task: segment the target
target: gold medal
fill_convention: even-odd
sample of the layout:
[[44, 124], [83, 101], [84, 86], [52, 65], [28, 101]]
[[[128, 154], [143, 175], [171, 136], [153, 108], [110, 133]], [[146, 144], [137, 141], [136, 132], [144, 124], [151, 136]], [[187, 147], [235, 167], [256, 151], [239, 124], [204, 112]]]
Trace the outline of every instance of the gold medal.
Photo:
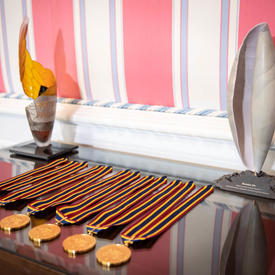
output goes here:
[[29, 232], [29, 238], [33, 241], [36, 246], [40, 246], [40, 243], [43, 241], [49, 241], [54, 239], [58, 237], [59, 236], [61, 231], [59, 226], [52, 224], [43, 224], [32, 228]]
[[96, 244], [96, 240], [93, 236], [86, 234], [77, 234], [70, 236], [65, 239], [62, 244], [64, 249], [69, 255], [74, 256], [75, 256], [76, 253], [84, 253], [94, 248], [95, 244]]
[[104, 266], [108, 267], [120, 265], [127, 262], [131, 257], [131, 250], [127, 247], [123, 245], [119, 244], [111, 244], [100, 248], [96, 253], [96, 257], [98, 262]]
[[26, 226], [30, 223], [30, 219], [29, 216], [22, 214], [16, 214], [14, 215], [8, 216], [4, 218], [0, 221], [0, 226], [2, 230], [10, 232], [12, 230], [17, 230], [22, 228]]

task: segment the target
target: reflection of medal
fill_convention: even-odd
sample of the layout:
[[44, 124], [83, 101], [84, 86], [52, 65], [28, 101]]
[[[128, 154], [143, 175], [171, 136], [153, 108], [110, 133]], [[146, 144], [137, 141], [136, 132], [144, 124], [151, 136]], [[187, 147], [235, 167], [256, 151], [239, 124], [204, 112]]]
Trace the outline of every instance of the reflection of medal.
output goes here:
[[43, 224], [32, 228], [29, 232], [29, 238], [33, 241], [36, 246], [40, 246], [40, 243], [43, 241], [49, 241], [54, 239], [58, 237], [61, 231], [60, 227], [56, 225], [52, 224]]
[[86, 234], [77, 234], [70, 236], [65, 239], [62, 244], [64, 249], [69, 255], [74, 256], [75, 256], [76, 253], [83, 253], [88, 251], [94, 248], [96, 241], [94, 237], [90, 235]]
[[0, 226], [2, 230], [10, 232], [11, 230], [15, 230], [20, 229], [26, 226], [30, 223], [30, 219], [29, 216], [22, 214], [16, 214], [14, 215], [8, 216], [4, 218], [0, 221]]
[[130, 259], [131, 255], [131, 250], [127, 247], [123, 245], [119, 244], [111, 244], [100, 248], [96, 253], [96, 257], [98, 262], [104, 266], [108, 266], [107, 267], [120, 265], [127, 262]]

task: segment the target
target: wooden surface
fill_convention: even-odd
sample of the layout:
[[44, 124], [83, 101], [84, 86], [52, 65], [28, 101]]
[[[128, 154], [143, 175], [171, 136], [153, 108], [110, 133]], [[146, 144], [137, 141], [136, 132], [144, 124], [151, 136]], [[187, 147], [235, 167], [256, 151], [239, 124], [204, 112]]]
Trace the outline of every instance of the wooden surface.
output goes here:
[[0, 273], [2, 274], [27, 275], [25, 274], [32, 275], [42, 275], [46, 274], [57, 275], [66, 274], [64, 273], [56, 270], [44, 265], [31, 261], [27, 259], [5, 251], [0, 249], [0, 265], [1, 269]]

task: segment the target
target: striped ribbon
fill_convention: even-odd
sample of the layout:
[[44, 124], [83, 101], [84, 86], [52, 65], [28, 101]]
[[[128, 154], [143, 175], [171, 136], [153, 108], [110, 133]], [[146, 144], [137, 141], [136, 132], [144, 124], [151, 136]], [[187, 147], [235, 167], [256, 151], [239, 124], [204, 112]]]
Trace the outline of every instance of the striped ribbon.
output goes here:
[[[94, 191], [102, 187], [100, 181], [92, 185], [90, 184], [96, 181], [113, 171], [111, 166], [106, 167], [104, 166], [97, 166], [99, 167], [93, 171], [92, 175], [77, 183], [51, 196], [44, 199], [38, 200], [28, 204], [27, 211], [28, 213], [33, 214], [43, 211], [50, 207], [54, 207], [58, 205], [66, 203], [70, 203], [82, 197], [86, 194], [88, 190], [90, 191]], [[88, 185], [87, 189], [84, 187]]]
[[[166, 186], [154, 194], [150, 195], [149, 197], [145, 197], [142, 201], [137, 204], [132, 205], [132, 203], [128, 208], [126, 204], [124, 209], [123, 205], [124, 202], [121, 203], [121, 209], [119, 205], [105, 211], [101, 213], [91, 220], [89, 224], [87, 224], [87, 229], [89, 233], [98, 233], [107, 229], [113, 226], [116, 226], [126, 224], [130, 222], [136, 218], [160, 203], [164, 200], [171, 197], [176, 191], [182, 190], [186, 195], [188, 194], [187, 189], [190, 193], [195, 187], [191, 182], [183, 184], [180, 180], [175, 180], [170, 183]], [[135, 195], [131, 196], [134, 197]]]
[[77, 189], [71, 192], [70, 191], [64, 196], [62, 196], [61, 192], [58, 194], [52, 196], [54, 200], [56, 200], [53, 205], [57, 205], [67, 203], [65, 204], [72, 202], [90, 194], [107, 185], [112, 184], [112, 185], [102, 190], [102, 191], [108, 191], [108, 190], [112, 191], [116, 190], [121, 187], [121, 183], [123, 185], [122, 179], [127, 180], [127, 178], [133, 177], [132, 176], [133, 172], [132, 172], [128, 170], [124, 170], [117, 173], [92, 185], [91, 186], [89, 182], [87, 187], [86, 188], [87, 183], [82, 183], [79, 189]]
[[154, 178], [153, 176], [149, 176], [145, 177], [131, 185], [127, 186], [120, 191], [116, 192], [116, 191], [124, 186], [129, 184], [134, 181], [140, 177], [140, 172], [132, 172], [126, 178], [99, 191], [94, 194], [86, 199], [74, 205], [70, 206], [59, 207], [56, 212], [56, 219], [57, 223], [64, 225], [65, 224], [71, 224], [79, 222], [83, 220], [92, 214], [98, 212], [107, 207], [115, 203], [124, 198], [143, 186], [150, 183]]
[[110, 180], [112, 184], [102, 189], [96, 193], [89, 197], [81, 201], [76, 204], [71, 206], [67, 206], [59, 207], [56, 212], [58, 217], [60, 212], [60, 216], [69, 214], [71, 212], [75, 210], [78, 210], [79, 208], [87, 206], [87, 204], [91, 202], [93, 203], [99, 200], [104, 197], [108, 196], [119, 189], [135, 180], [136, 175], [135, 173], [130, 171], [131, 170], [125, 170], [109, 178], [106, 180], [110, 179]]
[[[68, 178], [66, 177], [79, 171], [88, 166], [87, 162], [81, 162], [71, 161], [71, 167], [65, 171], [60, 175], [57, 175], [41, 182], [28, 187], [26, 187], [10, 194], [0, 197], [0, 205], [5, 205], [8, 203], [13, 202], [20, 199], [29, 199], [37, 197], [62, 187], [63, 186], [86, 176], [86, 171], [83, 172]], [[63, 179], [63, 178], [67, 178], [68, 179]]]
[[28, 178], [18, 182], [11, 184], [9, 184], [9, 186], [2, 187], [1, 189], [7, 191], [12, 191], [17, 190], [21, 188], [25, 187], [36, 182], [50, 177], [55, 175], [59, 173], [63, 173], [65, 172], [73, 166], [78, 164], [74, 160], [60, 166], [59, 167], [49, 171], [45, 172], [34, 177]]
[[[134, 173], [129, 170], [125, 170], [117, 173], [103, 180], [96, 183], [95, 190], [93, 189], [93, 185], [90, 190], [90, 188], [84, 189], [83, 192], [84, 193], [80, 192], [80, 198], [82, 195], [85, 196], [89, 195], [92, 193], [96, 190], [101, 188], [107, 185], [111, 184], [111, 185], [102, 189], [91, 197], [87, 198], [89, 199], [98, 200], [102, 197], [106, 196], [119, 189], [131, 182], [133, 181]], [[67, 213], [65, 212], [70, 211], [71, 207], [74, 207], [74, 205], [71, 206], [69, 206], [59, 207], [56, 212], [58, 218], [59, 217], [64, 215], [61, 212]], [[81, 206], [82, 201], [77, 203], [76, 209]], [[76, 195], [76, 199], [78, 199], [79, 198], [77, 194]], [[84, 202], [82, 206], [85, 206], [85, 202]], [[71, 195], [74, 197], [74, 194]], [[59, 221], [61, 223], [59, 218], [58, 222]], [[60, 215], [59, 213], [60, 210]]]
[[55, 168], [57, 166], [63, 163], [66, 163], [68, 160], [64, 158], [61, 158], [49, 163], [48, 164], [43, 166], [26, 172], [13, 177], [6, 180], [1, 181], [0, 184], [0, 189], [1, 189], [6, 186], [8, 186], [13, 183], [20, 181], [29, 177], [32, 176], [39, 174], [44, 171]]
[[87, 226], [88, 232], [90, 233], [95, 232], [93, 233], [98, 233], [98, 231], [94, 230], [94, 226], [103, 224], [113, 219], [123, 213], [128, 209], [136, 204], [156, 190], [161, 187], [167, 182], [167, 178], [165, 177], [161, 177], [156, 179], [150, 184], [144, 188], [143, 188], [129, 197], [123, 200], [118, 204], [102, 212], [91, 221]]
[[171, 202], [171, 198], [153, 209], [140, 218], [121, 232], [121, 237], [123, 241], [126, 245], [131, 244], [135, 242], [155, 237], [160, 234], [167, 229], [178, 220], [182, 217], [199, 203], [212, 193], [215, 189], [210, 185], [201, 188], [196, 192], [185, 200], [178, 203], [178, 200]]

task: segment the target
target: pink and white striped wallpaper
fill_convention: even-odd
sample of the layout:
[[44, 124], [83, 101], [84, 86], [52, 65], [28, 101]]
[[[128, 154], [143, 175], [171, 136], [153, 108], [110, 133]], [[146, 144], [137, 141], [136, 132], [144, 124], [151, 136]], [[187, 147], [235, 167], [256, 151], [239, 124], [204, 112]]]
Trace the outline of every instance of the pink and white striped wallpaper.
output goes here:
[[194, 108], [226, 109], [226, 89], [228, 76], [237, 49], [248, 30], [255, 25], [264, 21], [268, 23], [272, 34], [275, 35], [275, 0], [213, 0], [209, 1], [195, 0], [44, 0], [0, 0], [0, 92], [23, 92], [19, 79], [18, 64], [18, 33], [23, 18], [26, 14], [30, 19], [30, 25], [27, 42], [32, 57], [55, 72], [58, 85], [58, 96], [64, 97], [158, 105]]

